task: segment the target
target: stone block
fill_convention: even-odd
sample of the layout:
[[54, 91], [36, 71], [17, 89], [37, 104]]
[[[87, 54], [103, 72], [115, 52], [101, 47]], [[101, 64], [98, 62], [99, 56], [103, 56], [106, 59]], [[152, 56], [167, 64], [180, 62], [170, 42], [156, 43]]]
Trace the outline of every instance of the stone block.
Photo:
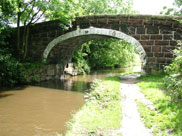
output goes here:
[[53, 78], [50, 76], [46, 76], [46, 80], [51, 80]]
[[[97, 23], [100, 24], [106, 24], [107, 23], [107, 19], [105, 18], [100, 18], [102, 19], [97, 19]], [[109, 22], [108, 21], [108, 23], [109, 23]]]
[[154, 57], [148, 57], [148, 60], [146, 61], [151, 62], [155, 63], [156, 62], [156, 58]]
[[159, 25], [163, 22], [160, 20], [154, 19], [153, 21], [153, 25]]
[[177, 41], [170, 41], [170, 46], [177, 46]]
[[159, 34], [159, 29], [157, 27], [153, 26], [148, 26], [147, 29], [147, 34]]
[[168, 40], [157, 40], [156, 42], [155, 40], [155, 45], [160, 45], [164, 46], [169, 45], [170, 41]]
[[172, 34], [172, 31], [167, 29], [160, 29], [160, 34]]
[[153, 24], [153, 20], [149, 19], [144, 19], [144, 25], [152, 25]]
[[172, 40], [173, 39], [173, 35], [169, 34], [168, 35], [166, 34], [163, 35], [163, 40]]
[[174, 35], [174, 39], [177, 40], [182, 40], [182, 35], [178, 33], [175, 33]]
[[143, 27], [137, 27], [137, 34], [145, 34], [145, 28]]
[[128, 19], [126, 18], [121, 18], [120, 21], [122, 23], [127, 23], [128, 21]]
[[61, 30], [57, 30], [57, 36], [59, 36], [63, 34], [63, 31]]
[[[108, 19], [108, 24], [119, 24], [119, 20], [117, 19]], [[99, 24], [99, 23], [98, 22], [98, 24]]]
[[[47, 32], [44, 32], [40, 34], [40, 37], [47, 37]], [[39, 38], [39, 40], [40, 40], [40, 39]]]
[[148, 58], [149, 57], [154, 57], [154, 53], [152, 52], [146, 52]]
[[141, 40], [150, 40], [150, 35], [141, 35]]
[[141, 19], [129, 19], [128, 22], [130, 24], [139, 25], [143, 24], [143, 20]]
[[49, 31], [47, 35], [49, 36], [47, 37], [56, 37], [57, 35], [56, 31], [55, 30], [53, 31]]
[[47, 69], [47, 74], [48, 76], [52, 76], [55, 75], [55, 69], [53, 65], [49, 65]]
[[41, 75], [40, 78], [41, 81], [45, 81], [46, 80], [46, 76], [45, 75]]
[[175, 47], [168, 46], [164, 46], [163, 48], [162, 46], [162, 52], [173, 52], [171, 51], [175, 49]]
[[161, 63], [165, 64], [166, 62], [166, 58], [164, 57], [158, 57], [157, 59], [157, 63]]
[[154, 53], [155, 57], [164, 57], [164, 53]]
[[133, 35], [131, 36], [138, 40], [140, 40], [140, 35]]
[[152, 49], [153, 52], [161, 52], [161, 46], [153, 46]]
[[156, 34], [152, 34], [151, 36], [151, 40], [162, 40], [162, 35]]
[[129, 34], [135, 34], [135, 27], [129, 27], [129, 28], [128, 31], [129, 29]]
[[170, 52], [166, 53], [164, 53], [164, 57], [171, 58], [173, 58], [173, 54]]
[[152, 50], [151, 46], [143, 46], [144, 50], [147, 52], [151, 52]]
[[150, 40], [146, 41], [148, 40], [144, 41], [146, 40], [140, 40], [139, 42], [143, 45], [154, 45], [154, 41]]

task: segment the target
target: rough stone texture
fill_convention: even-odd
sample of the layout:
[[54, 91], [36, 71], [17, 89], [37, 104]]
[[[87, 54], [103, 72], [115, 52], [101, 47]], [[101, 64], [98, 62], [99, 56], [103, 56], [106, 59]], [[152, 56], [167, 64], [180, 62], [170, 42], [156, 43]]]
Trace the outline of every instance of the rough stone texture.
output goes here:
[[66, 31], [63, 31], [60, 27], [60, 23], [58, 20], [40, 23], [36, 24], [30, 28], [29, 49], [28, 56], [33, 58], [35, 61], [43, 58], [47, 58], [47, 61], [51, 64], [60, 64], [64, 67], [71, 59], [73, 53], [76, 48], [85, 42], [96, 39], [105, 38], [115, 38], [127, 41], [127, 42], [132, 43], [139, 53], [143, 62], [143, 66], [147, 73], [161, 68], [169, 63], [173, 57], [171, 50], [175, 48], [177, 40], [182, 40], [181, 31], [181, 25], [177, 20], [181, 19], [180, 17], [162, 16], [138, 15], [92, 15], [88, 16], [77, 17], [75, 22], [73, 22], [73, 27]]
[[[60, 76], [57, 76], [63, 74], [63, 70], [64, 70], [63, 66], [60, 64], [48, 64], [50, 65], [46, 65], [42, 68], [41, 72], [37, 73], [39, 75], [40, 79], [40, 81], [42, 81], [54, 79], [60, 78]], [[31, 78], [32, 78], [30, 74], [30, 80], [31, 82]]]
[[78, 75], [78, 71], [74, 68], [73, 63], [68, 63], [66, 66], [65, 70], [64, 68], [64, 73], [70, 75], [74, 76]]

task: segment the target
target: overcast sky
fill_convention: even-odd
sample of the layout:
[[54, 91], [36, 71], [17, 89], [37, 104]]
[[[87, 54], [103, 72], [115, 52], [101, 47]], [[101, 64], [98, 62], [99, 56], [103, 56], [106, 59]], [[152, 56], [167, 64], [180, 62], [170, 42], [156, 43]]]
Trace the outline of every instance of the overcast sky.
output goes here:
[[150, 14], [155, 15], [159, 14], [162, 10], [164, 6], [171, 7], [173, 7], [172, 2], [173, 4], [174, 0], [133, 0], [134, 2], [134, 9], [140, 12], [140, 14]]

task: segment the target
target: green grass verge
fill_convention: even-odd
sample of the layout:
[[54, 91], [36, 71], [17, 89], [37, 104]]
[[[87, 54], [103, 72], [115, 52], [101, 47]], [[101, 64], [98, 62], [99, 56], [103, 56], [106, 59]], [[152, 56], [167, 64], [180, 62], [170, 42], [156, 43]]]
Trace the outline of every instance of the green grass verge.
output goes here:
[[112, 134], [113, 136], [113, 131], [118, 129], [121, 127], [121, 123], [122, 115], [120, 101], [121, 103], [120, 88], [120, 78], [118, 77], [107, 77], [107, 78], [100, 80], [96, 80], [92, 85], [90, 93], [87, 94], [87, 97], [86, 102], [82, 108], [74, 115], [73, 114], [73, 118], [68, 124], [68, 130], [66, 134], [64, 135], [69, 136], [108, 136]]
[[147, 127], [151, 128], [153, 131], [154, 136], [182, 136], [182, 102], [172, 102], [171, 97], [165, 92], [163, 81], [164, 75], [152, 75], [148, 76], [144, 76], [139, 78], [140, 81], [136, 84], [141, 88], [141, 92], [146, 96], [146, 98], [152, 101], [155, 107], [155, 111], [154, 109], [153, 111], [148, 108], [138, 100], [137, 103], [139, 107], [139, 111]]

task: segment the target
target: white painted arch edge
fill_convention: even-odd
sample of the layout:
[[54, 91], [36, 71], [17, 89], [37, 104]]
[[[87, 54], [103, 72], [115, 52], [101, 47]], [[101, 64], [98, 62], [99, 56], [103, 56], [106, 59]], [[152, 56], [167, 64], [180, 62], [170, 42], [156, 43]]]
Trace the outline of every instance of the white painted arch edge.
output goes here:
[[98, 35], [109, 36], [115, 38], [120, 39], [132, 44], [135, 48], [139, 54], [142, 62], [142, 66], [145, 66], [146, 64], [147, 58], [146, 53], [142, 46], [136, 39], [131, 36], [127, 35], [124, 33], [116, 30], [101, 28], [90, 27], [90, 28], [85, 29], [81, 29], [77, 28], [77, 30], [67, 33], [56, 38], [49, 43], [43, 53], [43, 59], [45, 62], [50, 52], [57, 44], [69, 39], [80, 36], [91, 35]]

